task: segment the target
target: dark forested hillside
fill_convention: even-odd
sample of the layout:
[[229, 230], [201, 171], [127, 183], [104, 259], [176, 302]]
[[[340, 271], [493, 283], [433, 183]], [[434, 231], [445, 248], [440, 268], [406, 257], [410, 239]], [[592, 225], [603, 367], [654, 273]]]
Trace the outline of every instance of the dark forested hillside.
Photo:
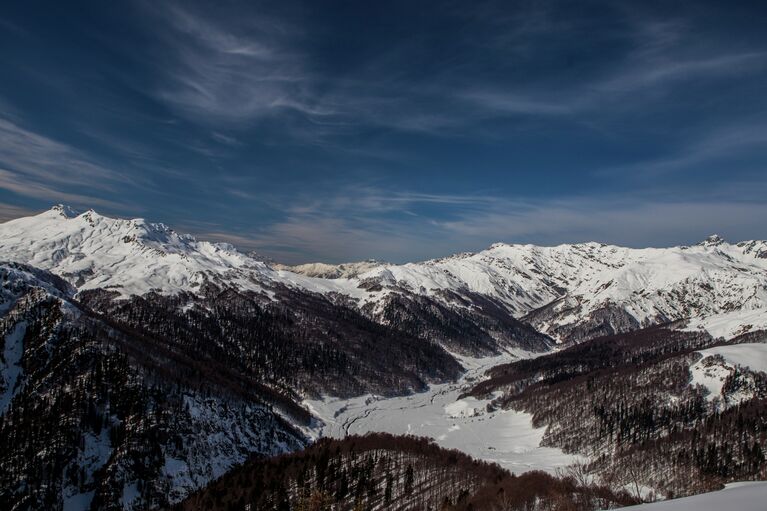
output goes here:
[[[254, 454], [271, 455], [303, 447], [305, 439], [281, 414], [299, 421], [305, 411], [276, 394], [251, 385], [234, 371], [214, 371], [215, 367], [152, 344], [152, 340], [116, 327], [93, 315], [71, 299], [71, 289], [54, 276], [19, 264], [0, 267], [3, 317], [0, 321], [0, 334], [5, 340], [2, 361], [0, 437], [0, 501], [6, 509], [60, 509], [64, 504], [77, 508], [90, 502], [93, 509], [153, 508], [175, 501]], [[200, 382], [206, 368], [219, 377]]]
[[438, 344], [408, 332], [378, 324], [357, 311], [317, 294], [297, 292], [287, 288], [275, 289], [280, 300], [272, 300], [262, 295], [208, 285], [198, 296], [186, 293], [170, 296], [153, 293], [125, 300], [115, 300], [107, 291], [82, 292], [79, 297], [82, 303], [96, 310], [113, 322], [197, 359], [210, 361], [234, 368], [258, 381], [295, 398], [305, 395], [318, 396], [324, 393], [347, 396], [368, 392], [390, 395], [425, 388], [426, 383], [453, 379], [462, 372], [461, 366]]
[[489, 378], [473, 388], [470, 394], [479, 395], [501, 387], [510, 387], [519, 392], [531, 385], [545, 386], [565, 380], [570, 380], [578, 376], [605, 370], [611, 371], [623, 367], [632, 367], [673, 355], [711, 346], [715, 343], [714, 339], [706, 333], [693, 333], [676, 331], [661, 327], [654, 327], [623, 334], [604, 336], [543, 357], [522, 360], [497, 366], [488, 371]]
[[[96, 509], [155, 507], [172, 503], [253, 455], [271, 455], [304, 447], [306, 439], [295, 427], [310, 424], [310, 414], [299, 403], [304, 397], [325, 395], [351, 396], [369, 392], [390, 396], [424, 389], [428, 383], [454, 380], [464, 368], [436, 341], [467, 354], [491, 354], [498, 348], [493, 338], [471, 320], [434, 303], [422, 302], [405, 316], [392, 316], [380, 322], [347, 303], [343, 297], [304, 292], [276, 284], [266, 294], [203, 283], [198, 292], [167, 295], [153, 292], [126, 298], [104, 289], [79, 292], [55, 275], [23, 264], [2, 264], [2, 359], [0, 443], [4, 455], [0, 463], [0, 498], [17, 509], [55, 508], [84, 501]], [[545, 348], [548, 339], [510, 320], [485, 325], [510, 343], [515, 336]]]
[[[441, 344], [454, 352], [472, 356], [486, 356], [496, 354], [500, 348], [521, 348], [536, 352], [547, 351], [554, 345], [553, 340], [530, 326], [512, 317], [508, 311], [492, 300], [482, 295], [465, 291], [461, 295], [448, 290], [442, 290], [438, 294], [442, 301], [421, 295], [414, 294], [399, 288], [397, 293], [393, 293], [376, 306], [369, 303], [363, 310], [380, 322], [393, 328], [428, 339], [439, 339]], [[374, 310], [380, 308], [379, 313]]]
[[[729, 481], [767, 478], [767, 465], [764, 454], [767, 437], [767, 375], [740, 367], [729, 371], [723, 383], [722, 396], [709, 396], [703, 387], [691, 384], [691, 367], [702, 358], [695, 350], [721, 343], [704, 334], [653, 328], [631, 333], [600, 338], [546, 357], [513, 363], [490, 370], [491, 378], [473, 388], [471, 394], [484, 395], [501, 389], [503, 394], [491, 403], [491, 407], [510, 407], [532, 413], [535, 426], [547, 426], [544, 444], [591, 456], [595, 459], [590, 468], [607, 483], [657, 489], [668, 497], [711, 489]], [[722, 362], [713, 357], [705, 360], [706, 364], [716, 365]]]
[[627, 493], [617, 493], [597, 485], [582, 485], [573, 477], [556, 478], [541, 472], [532, 472], [515, 476], [495, 465], [477, 461], [458, 451], [440, 448], [428, 439], [377, 434], [371, 434], [361, 437], [352, 436], [341, 440], [323, 439], [301, 452], [264, 460], [251, 460], [173, 508], [178, 511], [207, 510], [247, 510], [251, 511], [330, 510], [491, 510], [524, 509], [530, 511], [546, 510], [553, 511], [601, 509], [636, 503]]

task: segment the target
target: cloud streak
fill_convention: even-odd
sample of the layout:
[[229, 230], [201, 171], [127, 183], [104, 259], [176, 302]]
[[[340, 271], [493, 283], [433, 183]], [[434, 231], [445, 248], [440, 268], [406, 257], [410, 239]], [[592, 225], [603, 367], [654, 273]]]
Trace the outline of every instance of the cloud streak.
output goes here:
[[761, 124], [749, 124], [745, 123], [731, 126], [717, 127], [708, 132], [698, 136], [688, 143], [669, 155], [625, 165], [595, 171], [595, 175], [602, 176], [629, 175], [635, 181], [644, 181], [656, 179], [660, 176], [692, 170], [701, 170], [714, 163], [722, 163], [740, 156], [745, 152], [751, 150], [756, 150], [764, 152], [767, 147], [767, 125]]
[[[283, 18], [271, 15], [237, 17], [225, 9], [206, 10], [184, 2], [161, 6], [162, 46], [154, 65], [159, 85], [152, 91], [156, 98], [184, 116], [211, 129], [213, 138], [225, 144], [216, 128], [244, 129], [256, 123], [284, 133], [299, 143], [325, 147], [331, 152], [349, 144], [347, 135], [361, 128], [440, 137], [459, 137], [469, 129], [478, 130], [495, 119], [507, 119], [519, 125], [554, 118], [578, 125], [605, 126], [631, 111], [641, 111], [693, 80], [711, 80], [764, 69], [767, 64], [767, 49], [741, 48], [730, 45], [701, 46], [687, 21], [649, 18], [623, 9], [624, 30], [606, 31], [605, 43], [628, 48], [568, 82], [557, 72], [531, 74], [521, 85], [497, 76], [473, 77], [473, 63], [458, 60], [438, 67], [435, 75], [402, 76], [403, 72], [392, 64], [407, 61], [410, 54], [421, 49], [412, 42], [397, 41], [365, 64], [335, 75], [313, 67], [306, 45], [317, 27], [288, 24]], [[554, 5], [535, 3], [505, 15], [496, 8], [479, 8], [470, 13], [456, 12], [453, 16], [466, 19], [476, 32], [473, 43], [524, 63], [528, 52], [544, 37], [568, 32], [573, 37], [586, 37], [590, 24], [578, 19], [562, 21]]]
[[161, 83], [155, 93], [159, 99], [191, 118], [210, 123], [238, 123], [262, 118], [283, 110], [293, 110], [312, 115], [322, 115], [327, 113], [312, 106], [301, 95], [308, 80], [302, 55], [290, 46], [291, 33], [297, 28], [285, 29], [281, 20], [265, 18], [245, 21], [230, 18], [224, 22], [217, 19], [216, 12], [200, 13], [179, 3], [160, 6], [161, 18], [168, 29], [162, 38], [164, 46], [164, 59], [155, 64], [162, 77]]
[[352, 193], [342, 193], [323, 202], [300, 198], [292, 198], [302, 206], [292, 207], [284, 218], [257, 232], [239, 233], [231, 237], [220, 231], [215, 238], [259, 251], [281, 262], [294, 263], [313, 261], [338, 262], [371, 258], [400, 262], [444, 256], [455, 252], [479, 250], [495, 242], [550, 244], [593, 241], [638, 247], [694, 243], [715, 231], [736, 241], [758, 231], [767, 237], [761, 221], [767, 214], [767, 205], [758, 200], [715, 198], [708, 200], [683, 200], [629, 197], [550, 199], [536, 201], [482, 195], [464, 196], [414, 193], [385, 193], [370, 187], [365, 193], [358, 188]]
[[111, 207], [115, 207], [116, 201], [103, 198], [104, 194], [115, 190], [115, 186], [128, 184], [129, 180], [126, 176], [97, 162], [81, 150], [26, 129], [8, 119], [0, 117], [0, 187], [22, 196], [49, 201], [63, 201], [79, 204], [90, 204]]

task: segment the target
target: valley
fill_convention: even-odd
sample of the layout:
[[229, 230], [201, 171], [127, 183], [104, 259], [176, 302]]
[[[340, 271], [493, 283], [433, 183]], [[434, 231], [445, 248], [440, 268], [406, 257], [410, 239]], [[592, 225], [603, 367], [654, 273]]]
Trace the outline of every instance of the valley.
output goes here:
[[516, 474], [534, 470], [542, 470], [553, 474], [577, 460], [577, 456], [567, 455], [557, 448], [541, 446], [545, 428], [533, 428], [531, 415], [523, 412], [501, 409], [490, 412], [485, 409], [491, 400], [471, 397], [458, 397], [484, 376], [484, 372], [495, 366], [532, 355], [521, 350], [516, 353], [480, 359], [460, 357], [459, 360], [468, 370], [457, 382], [430, 386], [426, 391], [393, 398], [365, 395], [346, 400], [329, 398], [304, 402], [315, 417], [319, 418], [319, 423], [312, 433], [322, 437], [343, 438], [349, 435], [361, 435], [372, 432], [382, 432], [397, 435], [413, 435], [431, 438], [441, 447], [460, 450], [477, 459], [496, 463]]
[[[291, 267], [263, 261], [228, 244], [210, 243], [142, 219], [120, 219], [57, 205], [46, 212], [0, 224], [0, 333], [3, 339], [0, 363], [0, 444], [7, 454], [0, 462], [0, 497], [19, 509], [64, 506], [135, 510], [169, 508], [197, 495], [206, 502], [229, 502], [235, 495], [205, 492], [209, 485], [241, 473], [234, 486], [270, 510], [280, 502], [300, 507], [313, 498], [334, 498], [344, 510], [361, 501], [379, 507], [388, 489], [404, 507], [447, 499], [460, 510], [504, 487], [522, 501], [538, 502], [553, 487], [559, 498], [580, 500], [582, 509], [594, 509], [601, 502], [627, 504], [652, 496], [669, 498], [714, 490], [735, 481], [767, 478], [767, 375], [764, 371], [767, 313], [767, 242], [730, 243], [713, 236], [694, 246], [637, 249], [590, 243], [545, 247], [497, 243], [480, 252], [398, 265], [375, 262]], [[271, 461], [314, 471], [315, 496], [286, 489], [299, 484], [292, 469], [276, 478], [267, 475]], [[405, 457], [420, 467], [413, 475], [418, 494], [386, 482], [389, 477], [408, 477], [404, 466], [389, 461]], [[253, 476], [285, 487], [263, 502]], [[474, 467], [467, 476], [438, 468], [445, 459]], [[335, 478], [318, 477], [326, 455], [334, 458]], [[345, 499], [354, 476], [355, 500]], [[522, 476], [538, 489], [522, 490]], [[362, 441], [364, 464], [354, 454]], [[342, 456], [321, 446], [351, 451]]]

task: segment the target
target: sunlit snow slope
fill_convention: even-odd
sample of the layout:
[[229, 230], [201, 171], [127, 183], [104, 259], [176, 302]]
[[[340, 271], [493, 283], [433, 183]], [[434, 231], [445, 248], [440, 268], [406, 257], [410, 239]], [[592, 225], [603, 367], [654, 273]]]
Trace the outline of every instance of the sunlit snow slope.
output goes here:
[[[717, 237], [711, 237], [699, 245], [687, 247], [633, 249], [593, 243], [549, 247], [497, 244], [482, 252], [399, 266], [382, 266], [360, 277], [378, 278], [424, 294], [433, 294], [444, 289], [482, 294], [498, 300], [516, 317], [525, 316], [537, 328], [557, 338], [566, 338], [583, 326], [595, 325], [601, 322], [627, 323], [626, 330], [689, 317], [704, 318], [729, 313], [735, 315], [721, 333], [731, 335], [741, 334], [746, 325], [762, 329], [767, 323], [767, 242], [757, 241], [729, 244]], [[740, 314], [751, 314], [747, 321], [739, 321]], [[708, 320], [700, 320], [698, 324], [705, 326]]]

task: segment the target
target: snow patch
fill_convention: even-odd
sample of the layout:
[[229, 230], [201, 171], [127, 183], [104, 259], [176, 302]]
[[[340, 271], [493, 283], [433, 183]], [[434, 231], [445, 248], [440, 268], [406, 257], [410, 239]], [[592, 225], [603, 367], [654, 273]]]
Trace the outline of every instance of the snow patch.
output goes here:
[[698, 351], [703, 357], [690, 367], [693, 385], [702, 385], [707, 391], [707, 399], [711, 402], [717, 402], [729, 406], [753, 397], [753, 392], [745, 388], [725, 396], [723, 392], [724, 385], [728, 377], [735, 373], [735, 367], [738, 366], [758, 372], [767, 372], [767, 343], [745, 343], [732, 345], [720, 346]]

